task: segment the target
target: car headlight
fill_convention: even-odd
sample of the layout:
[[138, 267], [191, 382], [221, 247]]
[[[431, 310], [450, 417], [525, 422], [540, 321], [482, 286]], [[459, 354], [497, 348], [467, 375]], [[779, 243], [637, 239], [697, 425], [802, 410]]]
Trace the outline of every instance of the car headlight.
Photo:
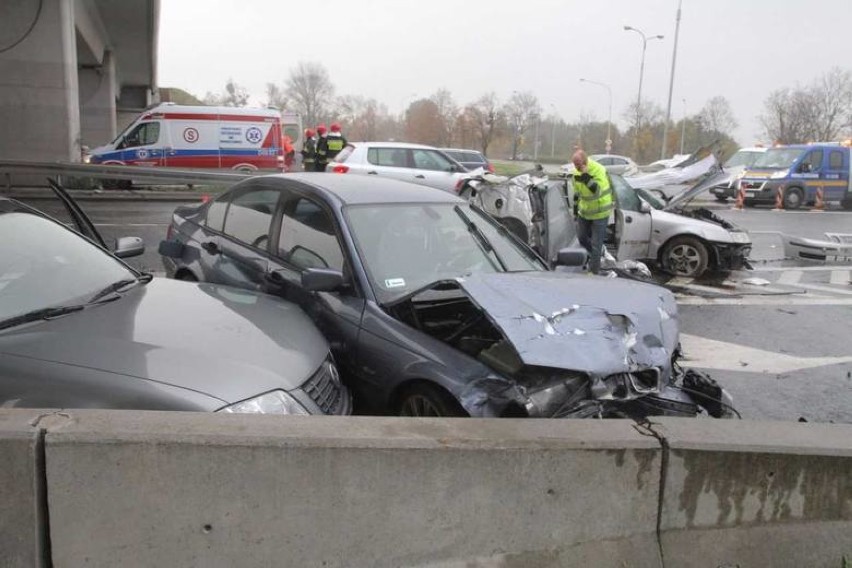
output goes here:
[[740, 244], [751, 243], [750, 238], [748, 234], [744, 232], [734, 231], [736, 232], [730, 232], [732, 242], [735, 243]]
[[308, 412], [299, 402], [286, 392], [280, 390], [276, 390], [228, 406], [219, 410], [219, 412], [232, 413], [263, 414], [308, 415]]
[[782, 179], [788, 177], [789, 173], [788, 171], [784, 170], [781, 171], [773, 172], [770, 177], [770, 179]]

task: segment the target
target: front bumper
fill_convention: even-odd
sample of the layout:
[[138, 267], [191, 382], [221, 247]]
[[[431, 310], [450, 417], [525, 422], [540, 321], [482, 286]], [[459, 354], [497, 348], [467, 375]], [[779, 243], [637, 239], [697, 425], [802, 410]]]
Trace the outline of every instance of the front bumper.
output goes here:
[[748, 257], [751, 251], [752, 243], [737, 244], [731, 243], [710, 243], [713, 248], [715, 255], [717, 268], [721, 270], [738, 270], [744, 268], [752, 268], [748, 262]]
[[784, 182], [781, 180], [763, 180], [757, 179], [753, 180], [743, 179], [741, 181], [745, 194], [745, 201], [749, 203], [775, 203], [777, 188]]

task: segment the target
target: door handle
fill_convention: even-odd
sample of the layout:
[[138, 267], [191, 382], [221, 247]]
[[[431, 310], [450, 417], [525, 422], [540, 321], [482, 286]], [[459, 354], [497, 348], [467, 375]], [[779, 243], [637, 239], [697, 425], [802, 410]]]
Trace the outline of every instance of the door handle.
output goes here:
[[413, 176], [417, 179], [425, 179], [425, 176], [421, 174], [420, 174]]
[[370, 175], [378, 175], [376, 171], [368, 171], [367, 174]]
[[215, 241], [206, 241], [201, 244], [201, 248], [210, 254], [213, 255], [219, 254], [221, 251]]
[[625, 222], [628, 223], [632, 223], [632, 217], [630, 216], [626, 216], [625, 218]]

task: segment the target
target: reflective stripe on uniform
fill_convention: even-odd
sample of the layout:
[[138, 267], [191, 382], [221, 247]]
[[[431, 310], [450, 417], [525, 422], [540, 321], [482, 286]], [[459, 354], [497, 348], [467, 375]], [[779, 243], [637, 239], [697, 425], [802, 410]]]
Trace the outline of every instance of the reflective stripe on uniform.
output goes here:
[[613, 193], [611, 189], [607, 189], [598, 195], [594, 194], [588, 197], [582, 194], [579, 195], [580, 199], [584, 201], [596, 201], [612, 194]]

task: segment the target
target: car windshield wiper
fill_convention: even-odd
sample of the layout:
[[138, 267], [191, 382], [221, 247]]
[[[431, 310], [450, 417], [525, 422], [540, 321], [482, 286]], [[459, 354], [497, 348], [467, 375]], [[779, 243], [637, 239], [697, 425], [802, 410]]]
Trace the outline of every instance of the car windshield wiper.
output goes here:
[[503, 271], [508, 273], [508, 269], [505, 263], [497, 251], [473, 221], [467, 217], [458, 205], [455, 205], [454, 210], [462, 220], [468, 230], [473, 236], [478, 245], [487, 253], [492, 253]]
[[82, 310], [87, 306], [83, 305], [71, 305], [69, 306], [64, 306], [45, 308], [32, 311], [0, 321], [0, 330], [39, 320], [47, 320]]
[[96, 303], [103, 298], [124, 288], [138, 284], [146, 284], [151, 281], [153, 277], [151, 274], [143, 273], [138, 277], [119, 280], [110, 284], [97, 292], [89, 299], [88, 304]]

